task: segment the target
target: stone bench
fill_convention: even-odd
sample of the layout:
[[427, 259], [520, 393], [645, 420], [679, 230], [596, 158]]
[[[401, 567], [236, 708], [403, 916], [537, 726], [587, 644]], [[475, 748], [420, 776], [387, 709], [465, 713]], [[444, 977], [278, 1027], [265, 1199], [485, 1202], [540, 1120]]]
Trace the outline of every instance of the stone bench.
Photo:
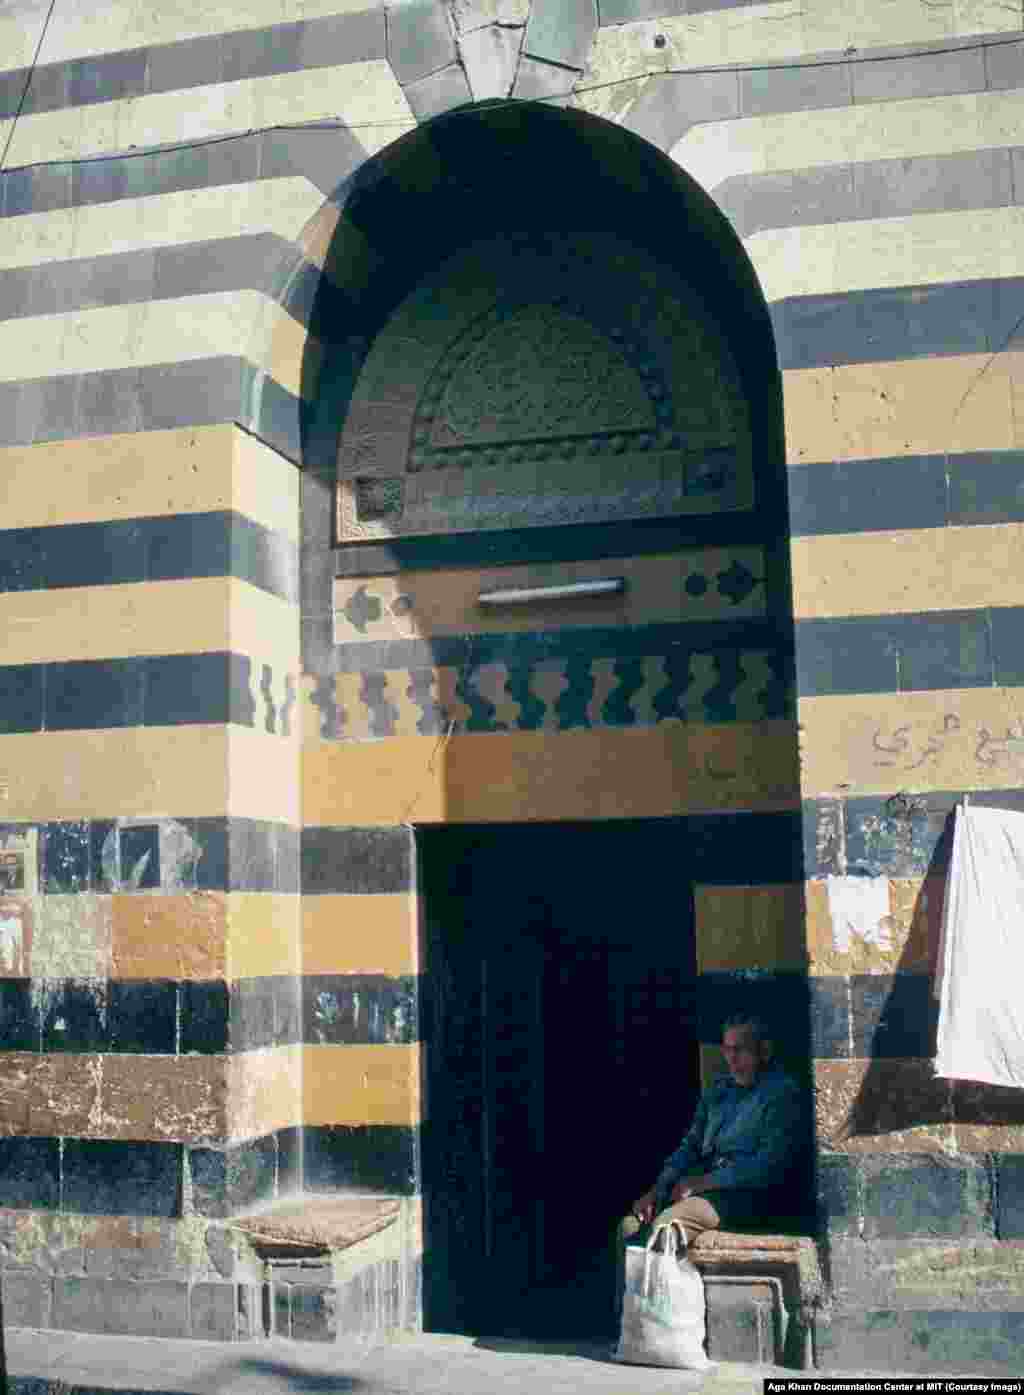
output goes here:
[[709, 1355], [717, 1359], [791, 1365], [806, 1370], [813, 1369], [813, 1334], [816, 1316], [824, 1301], [824, 1287], [815, 1240], [805, 1235], [716, 1231], [704, 1232], [690, 1248], [687, 1254], [704, 1279], [707, 1299]]
[[257, 1214], [232, 1218], [231, 1227], [242, 1234], [263, 1266], [262, 1326], [264, 1334], [300, 1340], [331, 1341], [347, 1336], [380, 1337], [415, 1326], [418, 1318], [417, 1283], [411, 1267], [416, 1261], [402, 1241], [402, 1201], [396, 1198], [327, 1196], [304, 1194], [276, 1204]]

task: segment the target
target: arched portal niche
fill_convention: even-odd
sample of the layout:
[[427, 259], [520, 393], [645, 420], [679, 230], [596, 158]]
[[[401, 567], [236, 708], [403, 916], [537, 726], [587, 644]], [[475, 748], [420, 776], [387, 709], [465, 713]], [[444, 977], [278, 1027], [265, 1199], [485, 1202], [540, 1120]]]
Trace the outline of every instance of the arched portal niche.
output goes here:
[[[600, 1233], [675, 1144], [725, 1011], [774, 1008], [786, 1056], [807, 1063], [807, 1012], [792, 967], [802, 965], [799, 804], [780, 383], [768, 313], [749, 261], [720, 211], [670, 160], [628, 132], [578, 111], [500, 104], [451, 113], [396, 143], [336, 194], [318, 250], [325, 269], [314, 320], [323, 330], [309, 356], [303, 510], [305, 719], [305, 822], [344, 829], [360, 869], [371, 857], [366, 825], [419, 826], [421, 935], [417, 942], [427, 1105], [420, 1152], [428, 1323], [486, 1330], [496, 1311], [531, 1327], [515, 1295], [532, 1292], [553, 1312], [578, 1254], [578, 1215]], [[485, 610], [481, 593], [613, 576], [626, 584], [613, 596]], [[612, 1100], [629, 1099], [630, 1129], [602, 1128], [600, 1168], [581, 1167], [579, 1151]], [[345, 923], [346, 944], [377, 934], [368, 910], [367, 930]]]

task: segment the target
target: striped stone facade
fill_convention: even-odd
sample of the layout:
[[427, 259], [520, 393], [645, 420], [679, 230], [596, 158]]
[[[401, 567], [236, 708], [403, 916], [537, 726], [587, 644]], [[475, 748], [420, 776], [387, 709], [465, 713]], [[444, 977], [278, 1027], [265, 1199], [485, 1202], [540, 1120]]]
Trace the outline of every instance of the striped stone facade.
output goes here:
[[[259, 1331], [259, 1265], [229, 1221], [297, 1191], [374, 1191], [403, 1199], [397, 1319], [415, 1325], [421, 1098], [420, 951], [415, 824], [676, 818], [695, 894], [701, 1058], [711, 1072], [722, 1017], [742, 1000], [792, 1025], [785, 1052], [815, 1085], [821, 1249], [832, 1288], [832, 1321], [816, 1333], [820, 1365], [1015, 1362], [1024, 1339], [1024, 1105], [1010, 1092], [932, 1078], [932, 976], [952, 809], [958, 798], [1024, 808], [1020, 533], [1024, 520], [1023, 19], [1006, 4], [810, 0], [683, 7], [665, 0], [466, 0], [361, 9], [367, 0], [296, 0], [287, 18], [263, 0], [104, 9], [31, 0], [0, 24], [0, 459], [5, 481], [0, 562], [0, 1218], [7, 1322], [229, 1339]], [[404, 394], [448, 348], [399, 309], [454, 251], [569, 211], [585, 226], [628, 236], [706, 295], [738, 366], [752, 425], [752, 494], [678, 516], [523, 518], [405, 537], [339, 537], [338, 478], [359, 408], [368, 442], [390, 439]], [[479, 592], [613, 574], [627, 580], [623, 598], [514, 615], [481, 614]], [[376, 375], [372, 348], [389, 333], [404, 344]]]

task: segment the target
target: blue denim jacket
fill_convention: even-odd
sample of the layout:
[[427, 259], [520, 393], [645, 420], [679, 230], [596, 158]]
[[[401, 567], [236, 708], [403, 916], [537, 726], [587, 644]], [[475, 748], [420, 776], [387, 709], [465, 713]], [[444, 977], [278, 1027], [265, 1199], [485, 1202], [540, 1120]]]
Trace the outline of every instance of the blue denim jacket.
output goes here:
[[751, 1088], [738, 1086], [728, 1074], [720, 1077], [703, 1093], [690, 1128], [677, 1149], [667, 1159], [655, 1185], [658, 1207], [666, 1205], [672, 1187], [682, 1176], [696, 1172], [712, 1172], [715, 1187], [765, 1188], [785, 1185], [805, 1149], [805, 1106], [801, 1089], [776, 1065], [760, 1073]]

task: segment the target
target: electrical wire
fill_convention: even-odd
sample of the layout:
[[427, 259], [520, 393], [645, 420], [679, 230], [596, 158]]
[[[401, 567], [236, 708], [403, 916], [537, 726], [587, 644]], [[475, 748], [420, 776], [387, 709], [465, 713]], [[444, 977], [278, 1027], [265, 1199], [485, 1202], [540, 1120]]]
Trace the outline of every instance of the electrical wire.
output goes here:
[[50, 0], [47, 12], [26, 77], [25, 83], [20, 96], [18, 104], [10, 125], [2, 154], [0, 154], [0, 174], [4, 171], [18, 121], [23, 111], [33, 77], [39, 62], [39, 58], [56, 4], [56, 0]]
[[[852, 48], [833, 57], [808, 60], [778, 60], [770, 63], [721, 65], [681, 68], [660, 68], [575, 88], [568, 94], [530, 99], [531, 104], [564, 103], [567, 99], [669, 76], [702, 76], [706, 74], [806, 70], [834, 67], [844, 63], [893, 62], [922, 57], [937, 57], [956, 52], [970, 52], [1022, 43], [1024, 29], [1005, 38], [991, 38], [894, 53], [877, 54]], [[353, 132], [365, 129], [410, 129], [410, 119], [353, 123], [335, 117], [301, 122], [275, 124], [181, 142], [168, 142], [94, 155], [39, 161], [16, 169], [41, 169], [66, 164], [95, 164], [148, 156], [165, 152], [192, 150], [269, 133], [335, 130]], [[45, 34], [57, 0], [52, 0], [17, 113], [12, 122], [0, 167], [1, 173], [13, 137], [15, 125], [21, 113]], [[473, 118], [479, 113], [479, 106], [445, 113], [449, 119]]]

